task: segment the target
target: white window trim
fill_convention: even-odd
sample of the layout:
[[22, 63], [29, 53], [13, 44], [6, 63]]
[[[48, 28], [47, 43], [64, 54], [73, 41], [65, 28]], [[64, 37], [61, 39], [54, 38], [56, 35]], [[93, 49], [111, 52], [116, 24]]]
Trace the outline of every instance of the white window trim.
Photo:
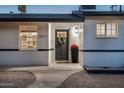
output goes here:
[[[24, 51], [29, 51], [29, 50], [36, 51], [38, 49], [38, 36], [36, 37], [37, 38], [37, 41], [36, 41], [37, 45], [36, 48], [21, 48], [21, 37], [20, 37], [21, 31], [22, 31], [21, 26], [32, 26], [32, 25], [21, 25], [19, 26], [19, 44], [18, 45], [19, 45], [19, 50], [23, 51], [24, 50]], [[37, 30], [37, 33], [38, 33], [38, 30]], [[28, 29], [25, 29], [28, 30]], [[34, 25], [33, 26], [34, 26]]]
[[[116, 38], [114, 39], [118, 38], [118, 23], [116, 22], [115, 21], [116, 25], [116, 36], [106, 36], [108, 35], [102, 36], [103, 35], [99, 36], [101, 35], [97, 35], [97, 24], [104, 24], [107, 25], [105, 24], [109, 23], [111, 24], [115, 22], [107, 22], [105, 23], [97, 23], [96, 26], [96, 38], [101, 39], [108, 39], [106, 38], [110, 39], [108, 38], [112, 39]], [[105, 29], [105, 34], [106, 32], [106, 27]]]

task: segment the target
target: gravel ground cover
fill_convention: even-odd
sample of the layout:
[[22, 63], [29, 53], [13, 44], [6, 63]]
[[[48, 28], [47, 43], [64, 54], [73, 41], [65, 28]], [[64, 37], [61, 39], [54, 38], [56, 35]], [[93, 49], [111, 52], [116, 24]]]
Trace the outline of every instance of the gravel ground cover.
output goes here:
[[0, 71], [0, 88], [23, 88], [28, 86], [33, 83], [36, 79], [34, 75], [30, 72], [26, 71]]
[[87, 73], [86, 71], [82, 71], [77, 73], [76, 73], [70, 76], [59, 86], [57, 87], [62, 88], [124, 88], [124, 74], [95, 74]]

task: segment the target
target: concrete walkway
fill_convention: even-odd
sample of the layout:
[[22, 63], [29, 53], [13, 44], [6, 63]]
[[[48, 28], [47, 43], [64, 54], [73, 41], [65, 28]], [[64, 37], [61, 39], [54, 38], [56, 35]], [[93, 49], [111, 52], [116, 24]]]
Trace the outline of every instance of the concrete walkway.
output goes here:
[[62, 67], [60, 64], [58, 67], [49, 68], [48, 66], [41, 66], [25, 67], [17, 67], [7, 68], [3, 70], [12, 71], [19, 71], [17, 70], [22, 71], [28, 71], [32, 72], [35, 76], [36, 77], [36, 81], [29, 86], [27, 87], [30, 88], [54, 88], [59, 86], [59, 84], [60, 86], [62, 82], [71, 75], [82, 70], [81, 66], [77, 66], [77, 67], [75, 70], [74, 67], [75, 66], [77, 65], [66, 66]]

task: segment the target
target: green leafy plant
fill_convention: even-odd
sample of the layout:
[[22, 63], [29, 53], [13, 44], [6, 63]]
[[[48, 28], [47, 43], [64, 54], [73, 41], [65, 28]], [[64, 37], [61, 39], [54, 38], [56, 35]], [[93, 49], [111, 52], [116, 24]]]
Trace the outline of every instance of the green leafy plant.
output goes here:
[[58, 40], [59, 44], [62, 45], [66, 43], [66, 39], [63, 37], [59, 37]]
[[22, 12], [20, 13], [25, 13], [26, 11], [26, 5], [18, 5], [18, 11]]

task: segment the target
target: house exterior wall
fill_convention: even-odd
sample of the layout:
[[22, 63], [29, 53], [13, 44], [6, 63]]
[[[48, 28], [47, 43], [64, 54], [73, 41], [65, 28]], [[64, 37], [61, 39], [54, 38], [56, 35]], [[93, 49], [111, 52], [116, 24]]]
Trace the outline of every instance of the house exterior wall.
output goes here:
[[[50, 63], [54, 65], [56, 62], [55, 63], [56, 59], [55, 61], [55, 32], [57, 29], [62, 30], [62, 29], [70, 31], [69, 32], [69, 60], [71, 63], [71, 53], [70, 48], [72, 44], [77, 44], [79, 47], [79, 49], [83, 49], [83, 22], [82, 22], [77, 23], [79, 22], [75, 23], [77, 22], [74, 23], [64, 22], [66, 23], [62, 22], [63, 23], [58, 22], [60, 23], [50, 23], [51, 35], [52, 39], [51, 40], [51, 48], [53, 48], [54, 50], [52, 51], [51, 52], [51, 62], [53, 63]], [[83, 53], [79, 51], [79, 63], [82, 64], [83, 64], [83, 54], [82, 56]], [[75, 33], [75, 27], [76, 27], [80, 28], [78, 30], [80, 31], [77, 33]]]
[[[85, 18], [84, 35], [84, 50], [119, 50], [124, 50], [124, 29], [123, 31], [124, 27], [124, 18], [120, 17], [100, 17], [96, 16], [98, 17], [87, 17]], [[124, 53], [123, 51], [119, 52], [120, 51], [112, 52], [108, 51], [104, 52], [105, 51], [99, 52], [101, 51], [97, 52], [92, 52], [88, 51], [88, 52], [85, 51], [84, 54], [84, 65], [91, 67], [124, 67]], [[96, 38], [96, 24], [102, 22], [102, 23], [105, 22], [114, 22], [115, 20], [118, 24], [118, 37], [116, 38], [109, 38], [107, 39], [108, 38], [101, 39]]]
[[[42, 35], [40, 34], [47, 35], [48, 33], [48, 23], [29, 22], [0, 22], [0, 49], [19, 49], [19, 26], [22, 25], [34, 25], [38, 26], [38, 35]], [[39, 51], [35, 50], [25, 51], [27, 50], [23, 51], [19, 50], [20, 51], [0, 51], [0, 65], [17, 65], [15, 66], [20, 65], [18, 66], [23, 65], [27, 66], [30, 65], [48, 65], [48, 51]], [[38, 49], [48, 49], [48, 36], [46, 37], [38, 37]]]

